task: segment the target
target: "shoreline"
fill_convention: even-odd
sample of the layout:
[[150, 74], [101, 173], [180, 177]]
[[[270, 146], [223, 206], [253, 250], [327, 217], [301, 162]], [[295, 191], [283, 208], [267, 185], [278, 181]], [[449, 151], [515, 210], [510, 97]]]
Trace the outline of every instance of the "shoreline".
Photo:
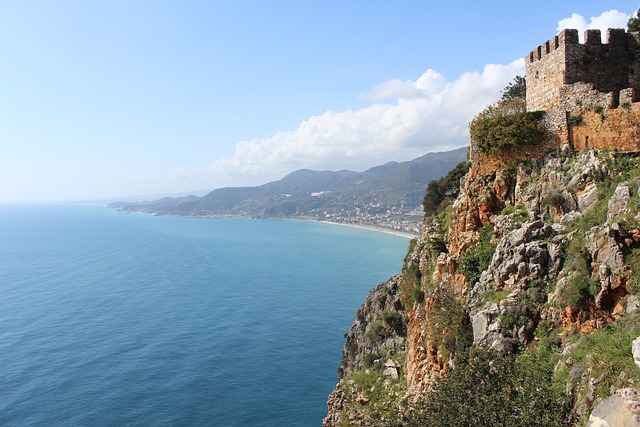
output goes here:
[[404, 232], [392, 230], [387, 228], [377, 226], [364, 224], [357, 224], [334, 222], [330, 221], [316, 220], [309, 220], [316, 222], [329, 224], [334, 225], [338, 225], [372, 231], [380, 232], [394, 235], [405, 238], [410, 239], [418, 238], [420, 236]]
[[[215, 215], [209, 216], [187, 215], [170, 215], [153, 212], [129, 211], [115, 208], [120, 212], [135, 213], [154, 216], [167, 216], [182, 217], [198, 219], [222, 219], [227, 218], [250, 219], [265, 219], [282, 220], [307, 221], [356, 228], [369, 231], [381, 232], [409, 239], [419, 238], [419, 235], [395, 230], [383, 227], [368, 224], [346, 223], [322, 220], [311, 218], [299, 217], [301, 218], [265, 217], [258, 218], [249, 216], [237, 215]], [[111, 209], [108, 205], [104, 207]]]

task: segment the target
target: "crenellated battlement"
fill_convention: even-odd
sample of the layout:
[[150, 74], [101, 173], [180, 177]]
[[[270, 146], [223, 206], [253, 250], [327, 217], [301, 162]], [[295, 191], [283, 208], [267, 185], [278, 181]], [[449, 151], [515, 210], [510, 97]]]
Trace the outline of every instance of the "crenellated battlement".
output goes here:
[[526, 98], [528, 111], [546, 111], [545, 124], [556, 147], [567, 144], [577, 149], [596, 148], [640, 150], [640, 32], [630, 33], [622, 29], [609, 29], [606, 34], [606, 42], [602, 43], [600, 30], [587, 30], [584, 35], [584, 43], [579, 43], [578, 30], [566, 29], [533, 50], [525, 58], [527, 91]]
[[[536, 61], [543, 60], [554, 51], [560, 49], [565, 51], [574, 48], [581, 49], [580, 46], [595, 46], [604, 45], [601, 41], [601, 31], [597, 29], [590, 29], [585, 31], [584, 36], [584, 43], [579, 43], [578, 30], [574, 29], [565, 29], [552, 39], [547, 41], [529, 53], [526, 59], [528, 64]], [[628, 33], [623, 29], [608, 29], [606, 36], [605, 46], [605, 50], [627, 50], [630, 41], [636, 40], [636, 43], [640, 42], [638, 33]]]
[[[579, 42], [577, 29], [565, 29], [552, 39], [547, 41], [529, 53], [525, 58], [527, 82], [527, 107], [530, 111], [555, 109], [563, 105], [562, 88], [567, 85], [582, 83], [590, 84], [595, 91], [605, 93], [613, 93], [613, 102], [610, 109], [619, 105], [619, 91], [631, 88], [640, 96], [640, 33], [629, 33], [622, 29], [608, 29], [606, 36], [606, 43], [601, 43], [601, 30], [589, 30], [585, 32], [584, 43]], [[640, 101], [637, 97], [632, 102]]]

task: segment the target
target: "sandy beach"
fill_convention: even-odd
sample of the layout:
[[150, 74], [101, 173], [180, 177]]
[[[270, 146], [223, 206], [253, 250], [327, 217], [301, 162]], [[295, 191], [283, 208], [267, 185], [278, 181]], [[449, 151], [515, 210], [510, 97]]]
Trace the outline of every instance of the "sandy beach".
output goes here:
[[372, 231], [381, 232], [398, 236], [410, 239], [416, 238], [419, 236], [413, 234], [396, 231], [382, 227], [379, 227], [371, 225], [357, 224], [343, 223], [327, 221], [322, 221], [314, 220], [318, 222], [335, 225], [344, 226]]

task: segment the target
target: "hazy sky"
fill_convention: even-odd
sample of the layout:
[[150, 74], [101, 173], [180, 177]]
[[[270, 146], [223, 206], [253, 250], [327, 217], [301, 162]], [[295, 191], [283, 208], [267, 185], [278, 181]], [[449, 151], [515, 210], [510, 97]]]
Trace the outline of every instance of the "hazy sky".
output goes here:
[[0, 0], [0, 202], [113, 198], [136, 194], [154, 194], [266, 183], [299, 168], [361, 170], [393, 160], [402, 162], [428, 153], [468, 145], [467, 122], [485, 106], [495, 100], [515, 75], [524, 74], [522, 57], [563, 28], [626, 27], [627, 17], [640, 7], [640, 1], [537, 0], [533, 2], [477, 1], [277, 0], [180, 1]]

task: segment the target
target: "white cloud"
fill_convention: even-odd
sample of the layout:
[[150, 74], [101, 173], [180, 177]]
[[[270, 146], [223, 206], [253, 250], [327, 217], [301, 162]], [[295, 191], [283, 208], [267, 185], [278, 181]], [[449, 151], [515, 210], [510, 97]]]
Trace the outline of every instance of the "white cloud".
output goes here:
[[605, 40], [607, 28], [626, 28], [629, 17], [627, 14], [614, 10], [604, 11], [601, 15], [595, 17], [591, 17], [589, 22], [581, 15], [574, 13], [568, 18], [563, 19], [558, 22], [557, 32], [558, 32], [564, 29], [577, 29], [579, 34], [580, 41], [584, 42], [584, 31], [587, 29], [600, 29], [603, 43]]
[[[499, 98], [500, 92], [515, 76], [524, 74], [524, 61], [520, 59], [505, 65], [487, 64], [482, 72], [467, 72], [451, 82], [435, 70], [429, 69], [414, 80], [393, 79], [379, 84], [360, 95], [360, 99], [370, 101], [370, 105], [360, 109], [337, 112], [327, 111], [323, 114], [310, 117], [299, 124], [296, 129], [279, 132], [272, 136], [239, 142], [230, 156], [214, 160], [207, 170], [199, 168], [177, 170], [170, 179], [199, 181], [201, 186], [256, 185], [279, 178], [292, 171], [303, 168], [336, 170], [341, 169], [361, 170], [393, 160], [408, 160], [432, 151], [448, 150], [468, 144], [468, 122], [482, 109]], [[558, 31], [567, 28], [577, 28], [581, 36], [586, 28], [601, 29], [604, 38], [607, 28], [625, 28], [629, 16], [616, 10], [610, 10], [588, 20], [577, 13], [558, 22]]]
[[294, 130], [280, 132], [270, 137], [239, 142], [232, 156], [214, 161], [208, 170], [211, 174], [238, 182], [264, 182], [269, 179], [277, 179], [287, 173], [300, 168], [361, 170], [392, 160], [408, 160], [430, 152], [452, 149], [468, 144], [468, 122], [487, 105], [499, 98], [501, 90], [517, 75], [524, 73], [524, 63], [521, 59], [506, 65], [487, 64], [482, 72], [469, 72], [450, 82], [434, 70], [429, 69], [414, 81], [389, 80], [366, 92], [363, 97], [376, 101], [385, 100], [389, 102], [375, 102], [363, 109], [338, 112], [328, 111], [321, 115], [311, 117], [304, 121]]
[[435, 70], [429, 69], [415, 81], [402, 81], [398, 79], [393, 79], [378, 85], [369, 91], [362, 94], [360, 98], [372, 100], [380, 100], [398, 98], [405, 99], [425, 97], [426, 98], [436, 95], [442, 92], [446, 86], [446, 81], [444, 77]]

